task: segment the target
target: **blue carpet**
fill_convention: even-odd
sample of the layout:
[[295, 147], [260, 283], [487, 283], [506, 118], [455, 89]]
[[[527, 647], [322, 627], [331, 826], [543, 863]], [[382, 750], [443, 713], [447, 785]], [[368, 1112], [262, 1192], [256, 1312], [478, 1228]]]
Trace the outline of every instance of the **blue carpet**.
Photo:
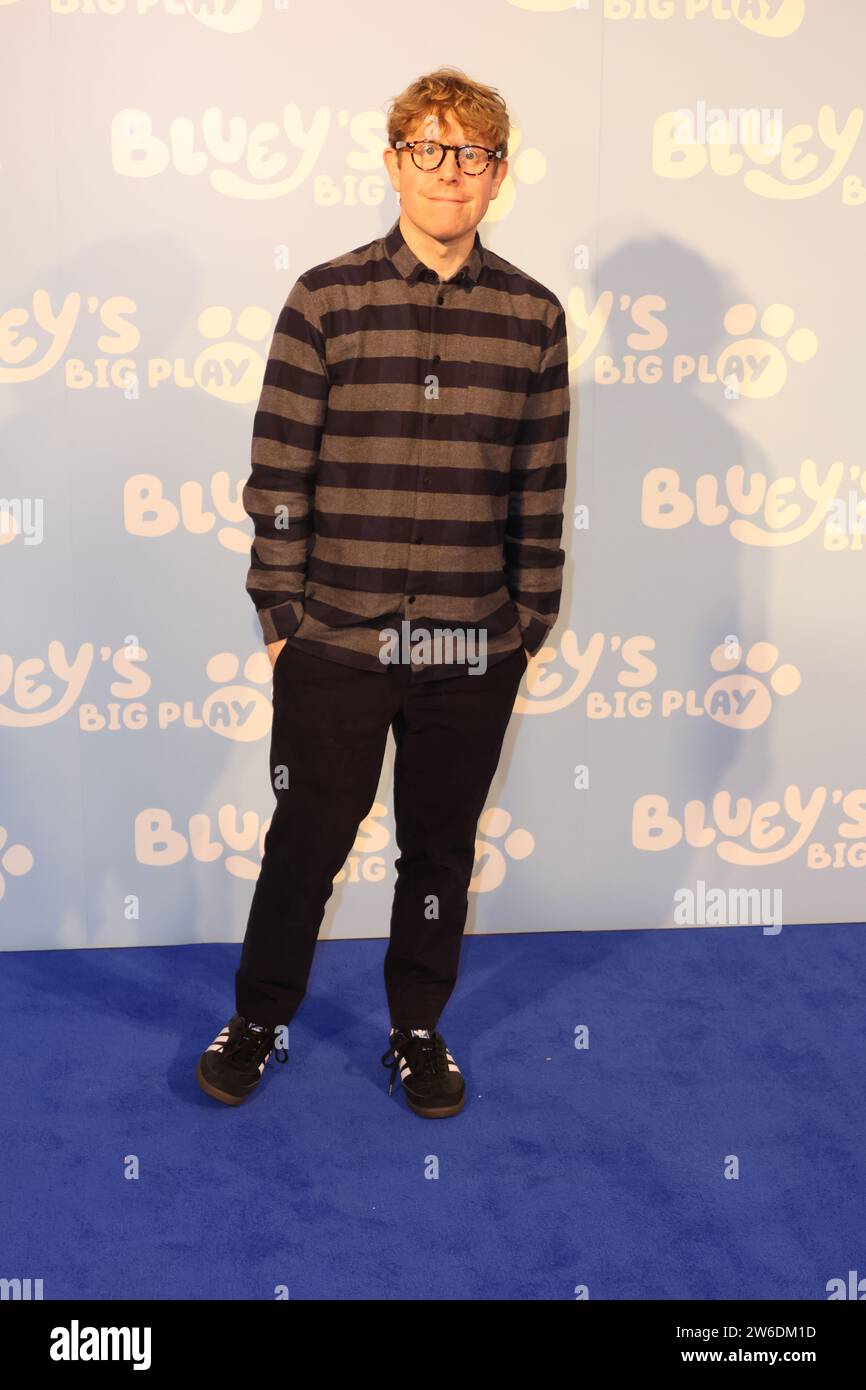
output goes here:
[[[465, 937], [460, 982], [439, 1025], [467, 1080], [467, 1108], [457, 1117], [431, 1122], [409, 1112], [399, 1087], [387, 1097], [387, 1015], [381, 971], [385, 940], [319, 942], [307, 998], [291, 1025], [289, 1065], [269, 1064], [257, 1093], [240, 1108], [223, 1107], [201, 1093], [193, 1076], [196, 1059], [231, 1014], [238, 945], [6, 953], [1, 990], [7, 1078], [0, 1184], [3, 1278], [43, 1278], [45, 1298], [271, 1299], [282, 1285], [291, 1299], [572, 1299], [583, 1284], [592, 1299], [826, 1299], [827, 1280], [866, 1270], [866, 1026], [863, 1001], [866, 939], [862, 925], [787, 926], [775, 937], [752, 927]], [[589, 1049], [575, 1049], [574, 1031], [588, 1026]], [[736, 1181], [723, 1176], [730, 1154], [740, 1163]], [[123, 1175], [135, 1159], [138, 1178]]]

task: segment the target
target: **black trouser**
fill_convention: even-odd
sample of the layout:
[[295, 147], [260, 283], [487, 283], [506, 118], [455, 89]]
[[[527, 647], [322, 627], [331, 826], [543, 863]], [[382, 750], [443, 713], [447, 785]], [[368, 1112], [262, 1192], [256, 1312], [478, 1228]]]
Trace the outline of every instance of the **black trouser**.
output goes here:
[[267, 835], [236, 978], [236, 1010], [248, 1019], [273, 1026], [289, 1022], [303, 999], [320, 926], [334, 882], [375, 799], [389, 726], [395, 737], [394, 812], [399, 858], [384, 976], [392, 1026], [434, 1028], [456, 982], [474, 860], [475, 835], [526, 662], [523, 646], [480, 674], [450, 675], [440, 679], [411, 680], [409, 665], [390, 664], [383, 673], [361, 670], [301, 652], [288, 641], [279, 653], [274, 672], [270, 761], [277, 803]]

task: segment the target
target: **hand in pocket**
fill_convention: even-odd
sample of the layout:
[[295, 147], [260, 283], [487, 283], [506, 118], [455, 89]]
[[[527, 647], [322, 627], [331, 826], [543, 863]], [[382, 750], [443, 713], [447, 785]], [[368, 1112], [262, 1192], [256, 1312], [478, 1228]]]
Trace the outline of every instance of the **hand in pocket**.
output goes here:
[[287, 639], [283, 638], [267, 645], [266, 649], [273, 669], [276, 665], [276, 661], [283, 647], [285, 646]]

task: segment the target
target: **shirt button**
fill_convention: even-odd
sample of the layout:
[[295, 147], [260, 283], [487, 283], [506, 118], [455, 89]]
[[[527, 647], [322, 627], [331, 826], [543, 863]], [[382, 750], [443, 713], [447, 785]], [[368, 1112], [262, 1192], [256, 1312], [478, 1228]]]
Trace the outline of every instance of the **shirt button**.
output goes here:
[[441, 359], [440, 354], [439, 355], [438, 353], [433, 356], [432, 360], [434, 363], [438, 363]]
[[414, 543], [423, 543], [424, 537], [421, 535], [419, 535], [414, 538]]
[[416, 600], [416, 596], [412, 595], [414, 596], [408, 596], [408, 600], [406, 600], [410, 603], [414, 603]]
[[441, 306], [444, 302], [444, 296], [441, 294], [438, 294], [436, 302]]

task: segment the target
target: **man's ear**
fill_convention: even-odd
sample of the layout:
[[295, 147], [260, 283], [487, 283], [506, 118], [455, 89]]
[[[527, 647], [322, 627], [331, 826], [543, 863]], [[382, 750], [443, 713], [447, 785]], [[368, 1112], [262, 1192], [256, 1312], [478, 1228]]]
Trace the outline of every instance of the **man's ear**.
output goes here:
[[392, 187], [395, 191], [399, 191], [399, 154], [389, 146], [385, 146], [382, 153], [384, 163], [390, 179]]
[[508, 158], [499, 161], [491, 192], [491, 200], [497, 197], [499, 190], [507, 175], [508, 167]]

